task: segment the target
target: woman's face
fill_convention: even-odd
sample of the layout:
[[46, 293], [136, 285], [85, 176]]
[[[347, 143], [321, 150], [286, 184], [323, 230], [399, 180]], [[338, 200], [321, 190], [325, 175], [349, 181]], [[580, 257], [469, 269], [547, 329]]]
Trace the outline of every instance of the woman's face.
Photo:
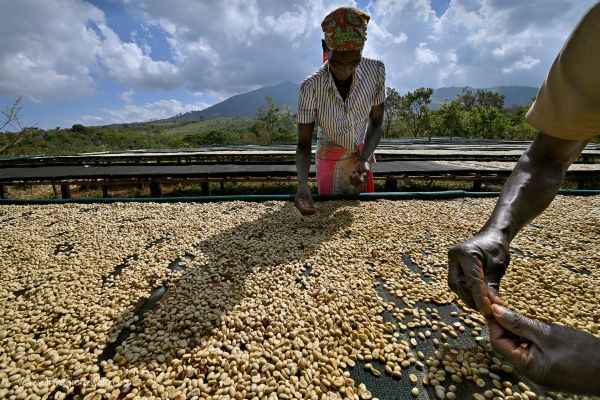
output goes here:
[[332, 56], [329, 60], [329, 67], [332, 73], [337, 80], [345, 80], [349, 78], [353, 73], [359, 64], [362, 58], [361, 51], [334, 51]]

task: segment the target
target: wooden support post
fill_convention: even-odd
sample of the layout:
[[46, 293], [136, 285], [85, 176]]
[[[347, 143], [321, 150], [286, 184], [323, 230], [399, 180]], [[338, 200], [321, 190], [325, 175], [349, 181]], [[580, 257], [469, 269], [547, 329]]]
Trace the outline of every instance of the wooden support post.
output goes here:
[[210, 195], [209, 184], [208, 182], [202, 182], [201, 185], [202, 193], [205, 197], [206, 196]]
[[109, 196], [109, 186], [107, 185], [102, 185], [102, 192], [103, 198], [108, 198]]
[[482, 183], [480, 179], [475, 179], [473, 182], [473, 191], [480, 191], [482, 187]]
[[5, 199], [6, 197], [4, 185], [0, 185], [0, 199]]
[[220, 184], [220, 194], [223, 195], [224, 195], [225, 190], [224, 185], [224, 181], [221, 181]]
[[60, 185], [61, 189], [61, 195], [63, 199], [70, 199], [71, 197], [71, 192], [70, 185], [68, 184], [62, 184]]
[[397, 179], [389, 178], [387, 178], [385, 182], [385, 191], [388, 192], [393, 192], [397, 191]]
[[583, 178], [578, 180], [578, 188], [579, 190], [583, 190], [585, 185], [585, 181]]
[[150, 186], [150, 191], [151, 197], [161, 197], [162, 191], [161, 184], [157, 182], [151, 182], [149, 186]]

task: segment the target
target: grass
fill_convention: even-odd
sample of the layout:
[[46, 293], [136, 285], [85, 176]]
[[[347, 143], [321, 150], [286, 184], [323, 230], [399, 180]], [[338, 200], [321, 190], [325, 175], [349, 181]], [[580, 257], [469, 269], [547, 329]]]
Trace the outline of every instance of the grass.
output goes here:
[[187, 123], [164, 130], [164, 133], [182, 138], [188, 135], [207, 134], [214, 131], [235, 132], [239, 132], [246, 133], [255, 122], [255, 118], [249, 117], [237, 117], [235, 118], [223, 118], [206, 120], [192, 123]]
[[[90, 127], [78, 126], [71, 129], [45, 130], [37, 129], [27, 133], [19, 142], [0, 155], [0, 159], [18, 156], [49, 155], [73, 155], [87, 152], [116, 151], [143, 149], [187, 148], [218, 144], [251, 143], [267, 140], [251, 132], [255, 118], [223, 118], [192, 123], [166, 124], [149, 123], [145, 124], [115, 125], [100, 127]], [[11, 133], [0, 133], [0, 147], [11, 140]]]

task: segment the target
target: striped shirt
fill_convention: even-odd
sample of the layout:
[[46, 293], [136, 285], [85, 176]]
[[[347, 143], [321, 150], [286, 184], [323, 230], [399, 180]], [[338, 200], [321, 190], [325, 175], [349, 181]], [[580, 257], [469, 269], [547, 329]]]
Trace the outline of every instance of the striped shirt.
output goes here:
[[298, 123], [311, 123], [316, 122], [318, 126], [318, 140], [328, 143], [334, 143], [352, 150], [364, 142], [370, 112], [372, 107], [383, 103], [385, 99], [385, 65], [380, 61], [366, 58], [362, 58], [354, 73], [350, 90], [345, 101], [341, 97], [336, 87], [327, 62], [318, 70], [307, 78], [301, 83], [298, 104]]

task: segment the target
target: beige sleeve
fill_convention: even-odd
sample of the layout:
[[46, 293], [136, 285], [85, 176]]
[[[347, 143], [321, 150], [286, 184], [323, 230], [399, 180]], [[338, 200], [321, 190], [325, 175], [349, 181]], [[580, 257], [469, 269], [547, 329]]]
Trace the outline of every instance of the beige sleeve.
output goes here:
[[558, 138], [576, 140], [592, 138], [600, 133], [600, 2], [589, 10], [576, 27], [567, 40], [552, 66], [538, 93], [536, 100], [526, 115], [526, 120], [539, 131]]

